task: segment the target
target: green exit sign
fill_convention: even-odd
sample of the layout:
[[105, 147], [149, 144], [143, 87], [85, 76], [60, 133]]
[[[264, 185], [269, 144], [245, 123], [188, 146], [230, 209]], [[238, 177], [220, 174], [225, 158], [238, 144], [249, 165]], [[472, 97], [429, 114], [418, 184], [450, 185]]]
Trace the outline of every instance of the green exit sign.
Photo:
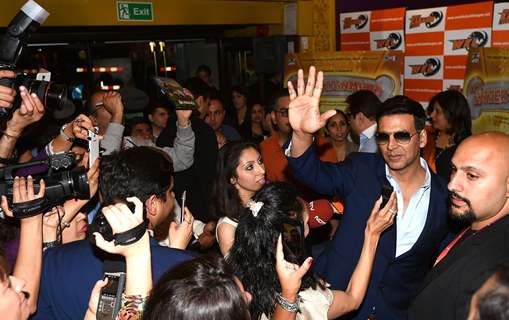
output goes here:
[[119, 21], [153, 21], [153, 8], [151, 2], [135, 2], [117, 1], [117, 17]]

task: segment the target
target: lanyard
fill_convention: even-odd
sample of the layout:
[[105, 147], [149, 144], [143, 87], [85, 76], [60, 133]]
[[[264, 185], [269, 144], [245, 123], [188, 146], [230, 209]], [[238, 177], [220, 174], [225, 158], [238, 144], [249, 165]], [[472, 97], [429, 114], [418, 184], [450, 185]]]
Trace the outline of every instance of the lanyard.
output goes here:
[[435, 262], [434, 265], [435, 266], [442, 260], [446, 257], [449, 252], [463, 236], [470, 228], [470, 227], [465, 229], [440, 253]]

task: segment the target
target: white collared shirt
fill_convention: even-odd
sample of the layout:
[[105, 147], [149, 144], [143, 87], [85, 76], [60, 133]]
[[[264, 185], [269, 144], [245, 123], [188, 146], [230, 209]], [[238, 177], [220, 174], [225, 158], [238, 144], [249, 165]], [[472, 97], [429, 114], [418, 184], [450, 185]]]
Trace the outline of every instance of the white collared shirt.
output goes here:
[[396, 216], [396, 252], [395, 256], [398, 257], [411, 249], [418, 239], [424, 228], [426, 221], [430, 202], [431, 186], [431, 174], [428, 166], [426, 162], [423, 158], [420, 158], [421, 167], [426, 171], [425, 179], [423, 184], [412, 196], [407, 207], [405, 213], [403, 210], [403, 194], [398, 183], [390, 173], [389, 168], [386, 163], [385, 170], [387, 179], [394, 189], [397, 195], [398, 213]]
[[360, 139], [359, 152], [367, 152], [372, 153], [377, 152], [378, 149], [375, 141], [373, 138], [377, 130], [377, 124], [375, 123], [369, 127], [364, 130], [360, 135]]

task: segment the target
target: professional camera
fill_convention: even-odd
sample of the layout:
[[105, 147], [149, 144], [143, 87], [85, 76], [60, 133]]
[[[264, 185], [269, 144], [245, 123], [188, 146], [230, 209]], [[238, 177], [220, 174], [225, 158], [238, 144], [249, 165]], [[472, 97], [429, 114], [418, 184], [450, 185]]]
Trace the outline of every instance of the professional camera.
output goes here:
[[18, 94], [16, 100], [11, 108], [0, 108], [0, 118], [8, 118], [20, 106], [21, 102], [19, 94], [19, 85], [25, 86], [30, 93], [35, 93], [44, 105], [47, 111], [56, 119], [63, 119], [72, 115], [75, 110], [75, 106], [67, 97], [67, 89], [65, 85], [57, 84], [53, 82], [33, 79], [29, 77], [24, 73], [17, 71], [16, 64], [26, 43], [30, 37], [32, 32], [36, 31], [49, 15], [47, 11], [32, 0], [27, 1], [18, 13], [8, 25], [6, 33], [0, 41], [0, 70], [13, 70], [16, 74], [16, 79], [4, 78], [0, 79], [0, 85], [10, 87], [16, 90]]
[[18, 218], [25, 218], [37, 214], [54, 206], [62, 204], [67, 200], [75, 198], [80, 199], [90, 199], [90, 193], [86, 168], [80, 167], [70, 170], [75, 165], [75, 155], [71, 152], [50, 155], [47, 159], [8, 166], [4, 168], [0, 169], [0, 194], [5, 195], [12, 205], [14, 176], [19, 169], [45, 165], [49, 167], [49, 171], [46, 175], [35, 178], [34, 187], [34, 191], [37, 193], [40, 187], [39, 181], [43, 178], [46, 186], [44, 198], [19, 204], [13, 204], [13, 210], [14, 216]]

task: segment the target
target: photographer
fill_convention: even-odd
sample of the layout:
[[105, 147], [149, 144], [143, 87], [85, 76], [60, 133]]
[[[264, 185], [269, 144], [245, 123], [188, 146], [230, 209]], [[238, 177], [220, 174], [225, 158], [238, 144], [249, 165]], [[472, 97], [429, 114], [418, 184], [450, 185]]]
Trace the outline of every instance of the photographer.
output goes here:
[[[24, 129], [31, 124], [40, 120], [44, 114], [44, 107], [38, 97], [34, 94], [29, 94], [26, 88], [20, 85], [19, 89], [21, 98], [21, 106], [15, 110], [11, 119], [6, 122], [6, 127], [0, 140], [0, 160], [5, 163], [0, 163], [0, 166], [4, 166], [6, 162], [11, 159], [14, 148], [18, 139], [21, 135]], [[0, 85], [0, 107], [11, 108], [17, 92], [11, 88]], [[0, 70], [0, 78], [14, 78], [15, 75], [13, 71]]]
[[[43, 240], [44, 248], [52, 247], [57, 245], [85, 239], [86, 237], [87, 225], [86, 214], [81, 211], [84, 206], [94, 197], [98, 189], [99, 172], [99, 159], [97, 159], [87, 173], [88, 182], [90, 191], [90, 199], [70, 199], [64, 202], [63, 206], [55, 207], [44, 215], [43, 220]], [[88, 164], [88, 156], [84, 158]]]
[[[171, 161], [167, 154], [159, 150], [147, 147], [139, 147], [122, 151], [102, 158], [100, 165], [99, 189], [103, 207], [118, 203], [119, 199], [124, 199], [137, 196], [144, 205], [144, 218], [148, 223], [147, 229], [152, 230], [169, 216], [172, 211], [174, 202], [173, 185], [173, 171]], [[38, 309], [33, 319], [52, 319], [67, 318], [78, 319], [83, 317], [87, 310], [90, 293], [97, 280], [103, 277], [104, 260], [119, 259], [120, 257], [108, 254], [86, 240], [83, 240], [48, 249], [45, 253], [43, 261], [43, 271]], [[159, 246], [154, 238], [150, 237], [151, 259], [153, 279], [157, 280], [164, 271], [181, 262], [193, 258], [189, 252]], [[192, 223], [192, 219], [189, 213], [186, 219]], [[184, 231], [188, 223], [182, 223]], [[89, 229], [93, 232], [94, 223]]]

